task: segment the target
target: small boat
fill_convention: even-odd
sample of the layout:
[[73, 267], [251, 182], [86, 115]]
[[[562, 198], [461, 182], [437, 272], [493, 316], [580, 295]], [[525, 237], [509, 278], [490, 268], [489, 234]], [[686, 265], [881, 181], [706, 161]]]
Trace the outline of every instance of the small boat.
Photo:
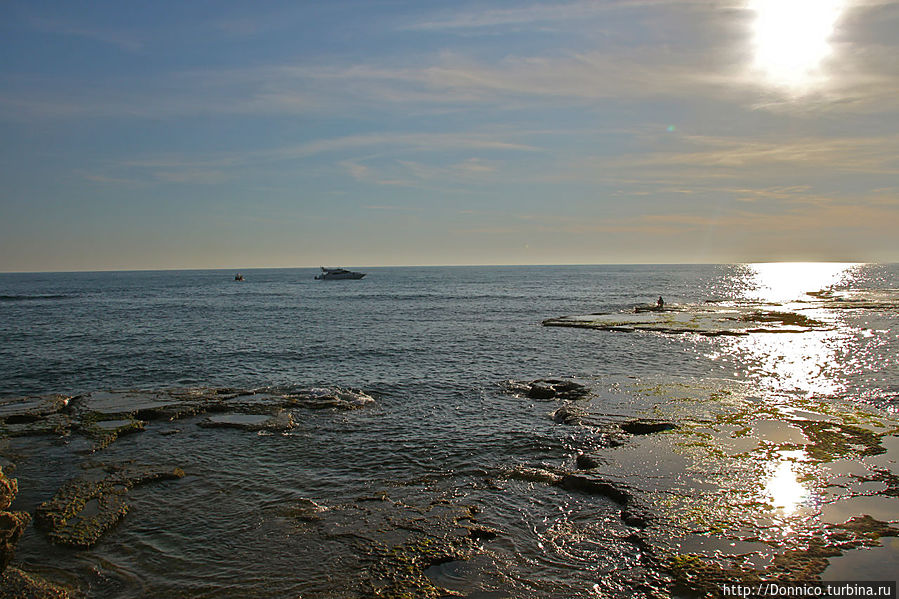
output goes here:
[[235, 281], [244, 281], [244, 277], [241, 273], [237, 273], [234, 278]]
[[314, 277], [317, 280], [331, 280], [354, 279], [360, 279], [364, 277], [365, 273], [354, 272], [341, 268], [331, 268], [321, 267], [322, 272]]

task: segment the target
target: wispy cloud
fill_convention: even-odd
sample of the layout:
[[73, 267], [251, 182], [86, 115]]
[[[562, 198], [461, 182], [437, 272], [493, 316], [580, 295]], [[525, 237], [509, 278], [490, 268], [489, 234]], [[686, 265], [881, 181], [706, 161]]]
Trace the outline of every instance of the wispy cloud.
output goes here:
[[798, 169], [817, 170], [830, 173], [839, 172], [891, 175], [899, 175], [899, 162], [895, 158], [899, 153], [899, 133], [885, 136], [851, 137], [807, 137], [797, 139], [790, 135], [774, 136], [770, 140], [713, 136], [684, 136], [685, 146], [677, 151], [651, 152], [636, 156], [627, 156], [605, 163], [614, 168], [638, 168], [663, 167], [672, 168], [695, 167], [740, 175], [748, 168], [781, 167], [794, 171]]
[[[581, 0], [581, 1], [544, 4], [536, 2], [511, 8], [493, 9], [477, 9], [476, 5], [463, 10], [443, 11], [405, 25], [403, 29], [428, 31], [465, 30], [527, 25], [542, 23], [575, 22], [607, 14], [611, 11], [638, 9], [644, 7], [662, 6], [671, 7], [675, 5], [680, 8], [689, 5], [701, 5], [708, 8], [710, 3], [698, 0], [606, 0], [599, 2], [593, 0]], [[716, 4], [716, 8], [737, 7], [743, 3], [735, 0], [729, 2], [721, 1]]]
[[144, 45], [141, 39], [132, 32], [106, 29], [56, 17], [38, 16], [30, 16], [28, 20], [33, 28], [42, 32], [79, 37], [85, 39], [115, 46], [123, 50], [134, 52], [140, 51]]

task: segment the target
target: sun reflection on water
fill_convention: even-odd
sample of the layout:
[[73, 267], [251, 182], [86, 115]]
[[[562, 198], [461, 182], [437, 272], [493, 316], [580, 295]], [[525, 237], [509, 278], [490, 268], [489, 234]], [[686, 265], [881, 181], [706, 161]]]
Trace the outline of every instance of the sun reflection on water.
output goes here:
[[807, 293], [852, 284], [856, 263], [759, 263], [744, 265], [742, 271], [734, 280], [735, 290], [743, 302], [766, 304], [760, 308], [780, 312], [794, 312], [827, 323], [828, 328], [800, 333], [769, 333], [753, 334], [722, 343], [728, 346], [722, 352], [734, 355], [749, 376], [773, 390], [811, 394], [836, 394], [845, 390], [845, 382], [838, 376], [839, 364], [850, 352], [853, 335], [833, 314], [807, 303], [815, 299]]
[[735, 348], [743, 357], [743, 362], [750, 375], [766, 387], [785, 392], [799, 392], [812, 395], [833, 395], [845, 390], [845, 382], [835, 377], [833, 368], [841, 354], [845, 353], [850, 340], [841, 330], [811, 332], [802, 334], [770, 334], [754, 335], [734, 340]]
[[809, 491], [799, 480], [799, 474], [796, 469], [795, 460], [804, 457], [805, 453], [801, 451], [780, 451], [780, 460], [774, 464], [773, 470], [766, 482], [764, 491], [766, 496], [770, 499], [773, 506], [778, 513], [784, 516], [792, 516], [798, 511], [800, 507], [810, 499], [811, 495]]
[[807, 293], [826, 289], [833, 286], [847, 283], [853, 269], [859, 265], [852, 263], [784, 262], [782, 263], [760, 263], [746, 264], [746, 299], [774, 303], [780, 303], [804, 299]]

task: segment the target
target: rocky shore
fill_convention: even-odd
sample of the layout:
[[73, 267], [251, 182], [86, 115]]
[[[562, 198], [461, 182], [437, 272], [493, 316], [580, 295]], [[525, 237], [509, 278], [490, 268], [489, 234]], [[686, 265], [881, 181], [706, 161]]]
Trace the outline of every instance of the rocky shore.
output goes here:
[[899, 536], [899, 422], [885, 414], [832, 398], [791, 396], [760, 398], [732, 383], [693, 389], [679, 385], [633, 386], [626, 395], [651, 395], [657, 398], [652, 417], [621, 419], [605, 412], [614, 402], [609, 393], [621, 393], [620, 386], [598, 392], [581, 389], [580, 401], [544, 393], [545, 380], [507, 383], [506, 390], [523, 398], [562, 402], [562, 406], [547, 413], [555, 422], [588, 430], [589, 443], [574, 455], [571, 469], [521, 465], [509, 470], [504, 477], [550, 485], [606, 499], [621, 507], [621, 521], [635, 531], [625, 539], [640, 545], [649, 563], [665, 576], [665, 587], [701, 597], [719, 597], [724, 584], [826, 579], [831, 560], [865, 548], [882, 547], [881, 539]]
[[[466, 484], [481, 497], [534, 497], [550, 505], [575, 503], [584, 511], [589, 532], [566, 531], [565, 543], [590, 543], [590, 559], [606, 558], [614, 564], [602, 579], [609, 594], [626, 589], [635, 597], [717, 596], [723, 583], [826, 579], [844, 556], [864, 556], [864, 548], [883, 548], [883, 539], [899, 536], [899, 423], [887, 414], [836, 397], [769, 393], [762, 397], [749, 384], [711, 380], [699, 385], [636, 379], [594, 380], [551, 377], [496, 385], [490, 400], [531, 407], [549, 429], [562, 432], [567, 452], [562, 463], [541, 461], [486, 466]], [[31, 524], [46, 542], [69, 552], [90, 550], [116, 534], [146, 485], [158, 490], [161, 498], [177, 495], [191, 474], [190, 460], [174, 463], [139, 449], [144, 438], [149, 449], [179, 437], [278, 440], [305, 430], [307, 415], [332, 414], [336, 419], [378, 405], [374, 397], [354, 389], [184, 389], [180, 390], [95, 392], [83, 395], [18, 398], [0, 402], [4, 437], [37, 436], [63, 447], [73, 455], [78, 472], [38, 501], [32, 513], [8, 511], [19, 489], [15, 479], [0, 477], [0, 545], [4, 569], [0, 597], [78, 597], [81, 590], [56, 586], [9, 564], [16, 544]], [[279, 497], [258, 505], [259, 519], [288, 538], [299, 538], [297, 560], [320, 559], [320, 555], [339, 555], [341, 579], [309, 582], [303, 596], [330, 597], [338, 586], [345, 597], [527, 596], [528, 587], [516, 587], [516, 563], [508, 555], [517, 542], [488, 502], [477, 503], [433, 474], [326, 502], [316, 495]], [[240, 493], [253, 493], [253, 472], [238, 476]], [[127, 461], [115, 449], [124, 444], [137, 448]]]

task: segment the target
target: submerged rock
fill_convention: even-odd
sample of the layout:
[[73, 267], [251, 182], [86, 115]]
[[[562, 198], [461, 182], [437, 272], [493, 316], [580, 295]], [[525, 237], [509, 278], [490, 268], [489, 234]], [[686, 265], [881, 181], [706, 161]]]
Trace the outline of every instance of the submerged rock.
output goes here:
[[374, 403], [375, 399], [361, 390], [334, 388], [314, 388], [286, 394], [283, 397], [294, 405], [310, 409], [355, 410]]
[[607, 498], [623, 506], [627, 505], [633, 501], [633, 496], [630, 490], [624, 484], [593, 476], [578, 474], [565, 474], [559, 482], [559, 486], [569, 490], [582, 492], [592, 495], [599, 495]]
[[553, 421], [560, 424], [571, 425], [577, 425], [582, 423], [588, 414], [583, 410], [570, 404], [566, 404], [555, 411], [552, 416]]
[[543, 468], [538, 468], [518, 465], [505, 473], [505, 478], [513, 479], [528, 482], [536, 482], [550, 484], [558, 484], [562, 479], [562, 474]]
[[275, 414], [227, 414], [213, 415], [197, 425], [206, 428], [234, 428], [249, 431], [258, 431], [283, 432], [295, 428], [296, 424], [292, 415], [288, 411], [280, 410]]
[[883, 437], [896, 431], [877, 433], [869, 429], [856, 425], [823, 421], [794, 419], [790, 421], [791, 425], [799, 428], [810, 442], [807, 446], [807, 451], [812, 458], [821, 461], [830, 461], [836, 458], [849, 455], [868, 456], [878, 455], [887, 451], [882, 445]]
[[178, 479], [185, 475], [181, 468], [137, 468], [130, 466], [124, 468], [110, 468], [111, 472], [105, 477], [98, 480], [85, 476], [68, 481], [57, 491], [53, 498], [40, 504], [36, 510], [35, 523], [46, 529], [48, 538], [55, 543], [82, 548], [88, 548], [95, 544], [103, 534], [112, 528], [127, 514], [129, 508], [124, 496], [135, 486], [158, 480]]
[[579, 469], [584, 470], [590, 470], [596, 468], [600, 466], [602, 462], [597, 458], [593, 456], [581, 453], [576, 456], [576, 464]]
[[325, 506], [321, 505], [310, 499], [306, 498], [300, 498], [294, 502], [294, 504], [284, 509], [283, 515], [301, 522], [314, 522], [320, 519], [322, 515], [329, 509]]
[[828, 558], [839, 556], [850, 550], [876, 545], [879, 538], [885, 536], [899, 536], [899, 530], [888, 523], [879, 521], [869, 516], [853, 518], [844, 524], [827, 526], [818, 537], [807, 538], [800, 535], [785, 542], [794, 545], [773, 558], [770, 564], [761, 569], [745, 566], [726, 567], [717, 561], [697, 554], [674, 555], [667, 560], [666, 569], [673, 577], [675, 591], [685, 591], [706, 596], [719, 596], [724, 584], [756, 585], [763, 580], [794, 581], [817, 581], [829, 564]]
[[143, 431], [146, 423], [129, 415], [122, 418], [95, 412], [91, 412], [82, 416], [78, 430], [95, 441], [94, 451], [105, 448], [122, 436]]
[[645, 435], [675, 429], [676, 425], [670, 422], [656, 420], [642, 419], [634, 419], [620, 425], [621, 429], [626, 433], [633, 435]]

